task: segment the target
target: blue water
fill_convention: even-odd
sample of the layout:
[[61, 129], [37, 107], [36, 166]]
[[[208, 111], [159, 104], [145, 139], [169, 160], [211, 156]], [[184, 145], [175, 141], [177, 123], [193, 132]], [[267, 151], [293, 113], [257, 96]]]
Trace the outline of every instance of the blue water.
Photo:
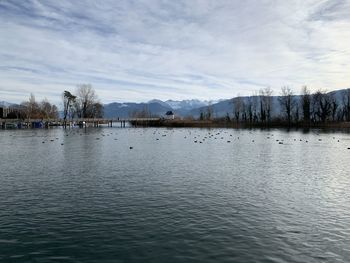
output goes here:
[[78, 129], [22, 130], [0, 130], [0, 262], [350, 262], [350, 149], [350, 135], [346, 133], [299, 132], [219, 129], [187, 129], [91, 128], [86, 131]]

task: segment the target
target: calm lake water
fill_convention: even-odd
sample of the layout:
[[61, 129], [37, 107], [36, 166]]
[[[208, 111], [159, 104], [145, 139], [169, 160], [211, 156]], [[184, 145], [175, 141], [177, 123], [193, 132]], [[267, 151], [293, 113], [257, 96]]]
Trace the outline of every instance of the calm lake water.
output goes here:
[[73, 129], [65, 131], [61, 129], [39, 130], [0, 130], [0, 262], [309, 262], [350, 262], [350, 149], [350, 134], [345, 133], [289, 132], [279, 130], [183, 129], [96, 128], [87, 130]]

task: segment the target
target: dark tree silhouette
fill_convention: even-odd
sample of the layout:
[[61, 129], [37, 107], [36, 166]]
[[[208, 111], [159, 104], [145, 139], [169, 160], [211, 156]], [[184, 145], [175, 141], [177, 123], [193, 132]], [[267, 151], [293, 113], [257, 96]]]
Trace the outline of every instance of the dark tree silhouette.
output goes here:
[[315, 115], [318, 119], [320, 121], [324, 123], [325, 122], [329, 119], [330, 116], [332, 111], [332, 103], [330, 95], [323, 91], [319, 90], [314, 94], [313, 93], [314, 109]]
[[279, 97], [279, 101], [281, 105], [282, 109], [282, 110], [286, 116], [286, 118], [289, 126], [291, 124], [292, 118], [292, 113], [295, 107], [295, 100], [294, 95], [292, 91], [289, 87], [282, 87], [281, 90], [281, 96]]
[[66, 127], [66, 123], [68, 115], [68, 114], [72, 106], [76, 99], [76, 96], [71, 94], [69, 91], [64, 91], [62, 96], [64, 108], [64, 122]]
[[307, 86], [303, 86], [302, 90], [301, 99], [302, 108], [303, 114], [303, 119], [304, 123], [309, 123], [310, 121], [311, 100], [311, 97], [309, 89], [308, 90]]

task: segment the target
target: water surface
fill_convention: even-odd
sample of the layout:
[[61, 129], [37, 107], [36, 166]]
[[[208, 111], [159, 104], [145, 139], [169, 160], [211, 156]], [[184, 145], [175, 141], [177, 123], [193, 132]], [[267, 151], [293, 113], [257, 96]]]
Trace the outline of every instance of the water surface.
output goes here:
[[350, 135], [345, 133], [298, 132], [219, 129], [167, 129], [104, 128], [99, 129], [8, 130], [0, 130], [0, 262], [285, 262], [350, 262], [350, 141]]

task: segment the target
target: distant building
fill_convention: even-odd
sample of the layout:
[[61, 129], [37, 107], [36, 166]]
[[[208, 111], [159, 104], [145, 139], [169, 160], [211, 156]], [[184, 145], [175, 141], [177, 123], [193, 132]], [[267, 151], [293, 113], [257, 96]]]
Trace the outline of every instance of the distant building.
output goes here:
[[167, 111], [165, 115], [165, 119], [173, 120], [175, 117], [174, 113], [171, 111]]

